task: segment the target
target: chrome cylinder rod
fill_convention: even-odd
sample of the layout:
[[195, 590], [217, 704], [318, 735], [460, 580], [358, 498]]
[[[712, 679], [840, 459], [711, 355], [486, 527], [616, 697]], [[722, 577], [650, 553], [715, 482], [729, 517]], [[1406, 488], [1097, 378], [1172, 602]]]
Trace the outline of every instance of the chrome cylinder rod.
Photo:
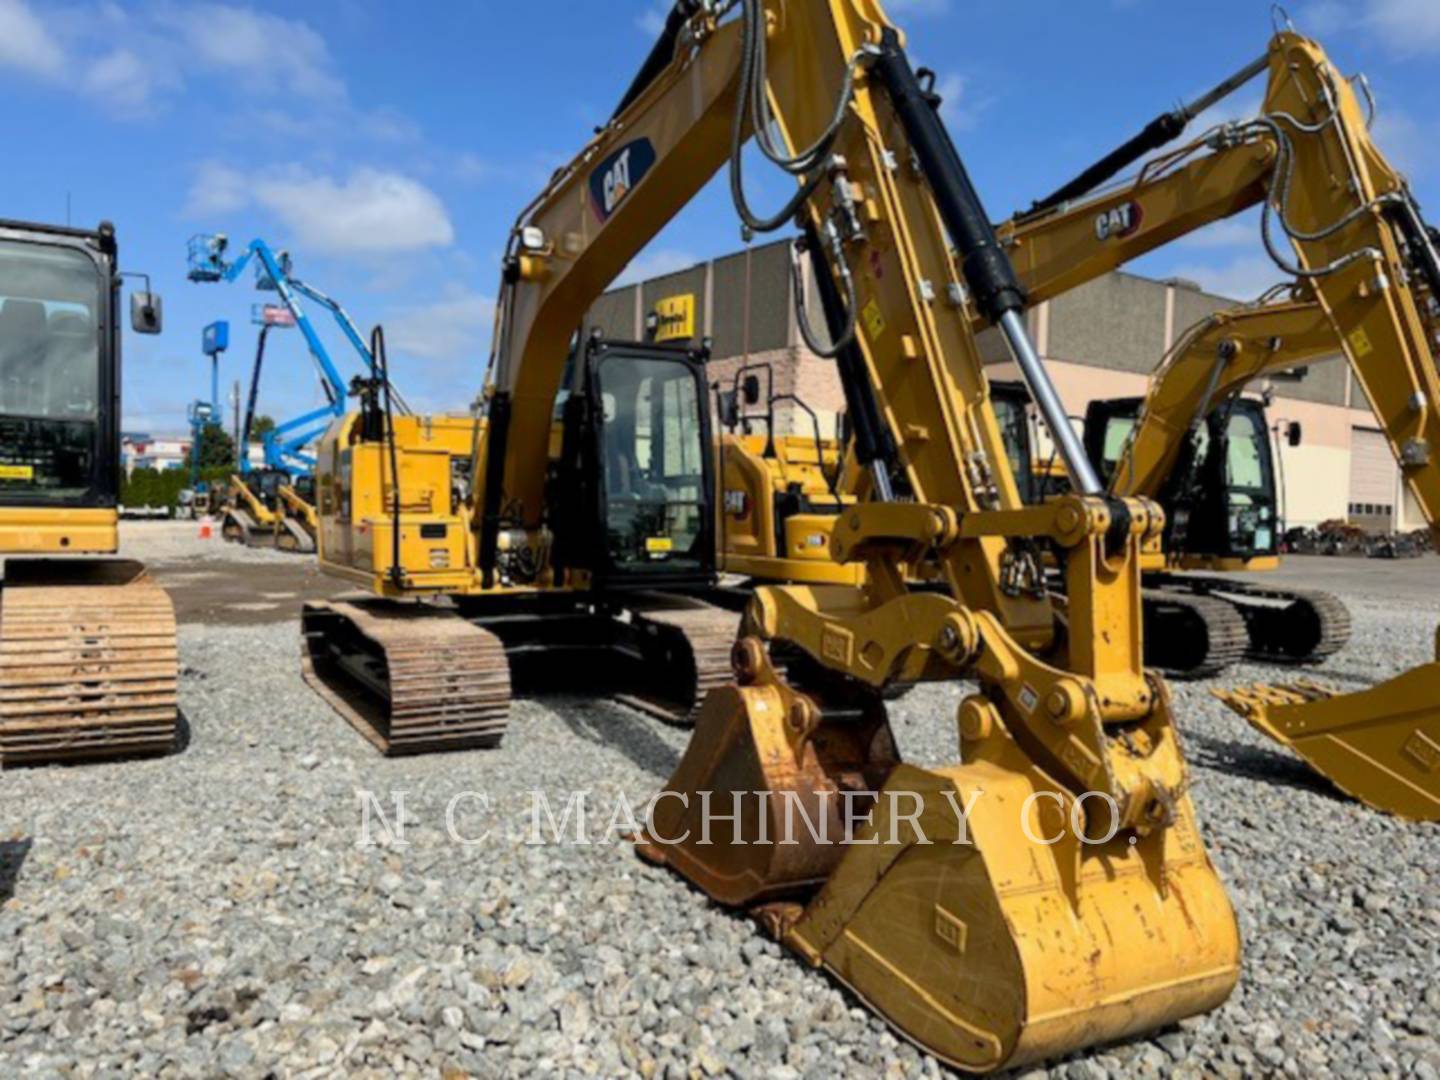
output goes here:
[[1099, 477], [1088, 458], [1045, 367], [1030, 339], [1019, 311], [1011, 310], [1001, 314], [999, 325], [1051, 436], [1067, 469], [1073, 488], [1082, 495], [1102, 495], [1104, 489]]

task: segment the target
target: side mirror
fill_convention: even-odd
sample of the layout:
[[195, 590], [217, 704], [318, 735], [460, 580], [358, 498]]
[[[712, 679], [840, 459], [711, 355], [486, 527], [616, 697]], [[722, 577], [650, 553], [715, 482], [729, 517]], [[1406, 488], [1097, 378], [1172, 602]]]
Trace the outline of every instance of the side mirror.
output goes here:
[[743, 398], [746, 405], [751, 406], [758, 404], [761, 399], [761, 384], [758, 375], [751, 374], [746, 376], [743, 382]]
[[1286, 431], [1286, 440], [1289, 446], [1293, 448], [1301, 446], [1302, 440], [1302, 427], [1300, 422], [1296, 421], [1291, 421], [1287, 424]]
[[133, 292], [130, 299], [132, 329], [137, 333], [151, 335], [160, 334], [163, 324], [163, 301], [160, 295], [152, 292]]
[[717, 396], [717, 405], [721, 425], [728, 430], [733, 430], [739, 423], [739, 407], [736, 393], [732, 391], [721, 391]]

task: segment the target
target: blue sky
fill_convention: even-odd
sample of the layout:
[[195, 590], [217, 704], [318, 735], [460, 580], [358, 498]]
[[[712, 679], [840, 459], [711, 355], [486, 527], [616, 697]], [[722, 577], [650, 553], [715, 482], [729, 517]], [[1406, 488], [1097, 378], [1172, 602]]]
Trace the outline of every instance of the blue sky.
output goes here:
[[[609, 113], [646, 52], [665, 8], [652, 0], [475, 0], [463, 3], [314, 0], [306, 5], [135, 0], [0, 0], [0, 90], [6, 102], [6, 165], [0, 173], [0, 216], [64, 221], [68, 193], [73, 222], [116, 221], [126, 268], [150, 272], [166, 301], [166, 333], [126, 340], [126, 428], [178, 432], [187, 402], [208, 389], [199, 332], [213, 318], [232, 321], [232, 350], [221, 369], [226, 382], [249, 374], [251, 284], [197, 285], [185, 281], [185, 241], [195, 231], [224, 231], [240, 246], [256, 235], [293, 252], [297, 274], [341, 300], [363, 328], [385, 322], [398, 384], [423, 408], [462, 408], [478, 390], [488, 346], [499, 254], [515, 214]], [[1261, 0], [889, 0], [887, 10], [908, 33], [913, 57], [938, 71], [947, 119], [993, 218], [999, 220], [1057, 184], [1178, 100], [1199, 92], [1261, 52], [1270, 34], [1270, 4]], [[1290, 7], [1299, 29], [1321, 39], [1343, 72], [1366, 71], [1381, 103], [1376, 138], [1440, 218], [1437, 58], [1440, 54], [1440, 0], [1314, 0]], [[1144, 273], [1187, 276], [1229, 295], [1252, 295], [1275, 278], [1249, 218], [1213, 227], [1136, 265]], [[648, 276], [737, 248], [740, 240], [727, 195], [714, 184], [639, 257], [628, 276]], [[293, 334], [273, 344], [261, 406], [278, 417], [310, 408], [319, 398], [301, 342]], [[1259, 103], [1257, 82], [1238, 94], [1225, 113], [1239, 115]], [[781, 189], [760, 182], [756, 202]], [[336, 342], [343, 371], [357, 367]]]

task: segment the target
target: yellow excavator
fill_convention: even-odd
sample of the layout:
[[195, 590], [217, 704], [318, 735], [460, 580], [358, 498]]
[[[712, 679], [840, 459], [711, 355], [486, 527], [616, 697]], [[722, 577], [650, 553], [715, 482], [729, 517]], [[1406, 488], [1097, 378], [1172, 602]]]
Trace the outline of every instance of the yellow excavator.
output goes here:
[[[1195, 445], [1187, 436], [1233, 402], [1246, 383], [1287, 369], [1320, 352], [1343, 351], [1385, 431], [1407, 485], [1436, 529], [1440, 474], [1434, 461], [1440, 396], [1432, 349], [1440, 274], [1434, 239], [1402, 177], [1389, 166], [1368, 135], [1368, 119], [1350, 82], [1340, 78], [1318, 45], [1288, 30], [1276, 35], [1266, 55], [1196, 102], [1153, 121], [1145, 131], [1025, 214], [997, 229], [1032, 302], [1050, 298], [1209, 223], [1260, 205], [1262, 241], [1279, 269], [1294, 282], [1294, 299], [1215, 317], [1182, 343], [1157, 379], [1128, 451], [1131, 463], [1111, 476], [1110, 494], [1160, 494], [1165, 476], [1187, 476], [1176, 462]], [[1377, 808], [1412, 818], [1440, 818], [1440, 664], [1428, 664], [1361, 694], [1341, 696], [1311, 680], [1231, 691], [1224, 698], [1262, 731], [1292, 748], [1337, 785]], [[1188, 118], [1267, 69], [1269, 81], [1259, 117], [1218, 127], [1149, 161], [1134, 178], [1089, 194], [1131, 163], [1177, 136]], [[1190, 539], [1229, 524], [1213, 506], [1197, 520], [1188, 508], [1147, 543], [1142, 559], [1157, 568], [1167, 564], [1162, 542], [1167, 534], [1181, 561]], [[890, 487], [899, 472], [872, 440], [856, 438], [856, 464], [847, 463], [845, 490], [866, 501], [882, 479]], [[1305, 619], [1302, 634], [1327, 640], [1323, 620]], [[1329, 641], [1344, 618], [1335, 611]], [[1253, 591], [1238, 607], [1257, 607]], [[1059, 405], [1035, 400], [1042, 413]], [[1297, 632], [1281, 619], [1280, 634]], [[1240, 598], [1250, 590], [1226, 584]]]
[[[136, 561], [109, 558], [118, 551], [118, 505], [121, 475], [120, 400], [121, 279], [115, 230], [107, 221], [93, 230], [0, 220], [0, 555], [5, 563], [0, 591], [0, 766], [70, 761], [169, 752], [176, 738], [178, 665], [175, 616], [170, 598]], [[148, 290], [131, 295], [131, 324], [138, 334], [161, 331], [161, 299]]]
[[[1023, 326], [1024, 295], [897, 31], [874, 0], [681, 0], [610, 121], [520, 217], [510, 242], [481, 417], [391, 417], [378, 383], [321, 444], [317, 492], [322, 564], [382, 598], [312, 606], [304, 615], [309, 677], [387, 743], [410, 722], [431, 740], [464, 731], [489, 706], [493, 739], [508, 690], [505, 636], [564, 617], [631, 635], [666, 612], [645, 594], [687, 600], [686, 583], [706, 594], [714, 551], [714, 496], [702, 354], [576, 336], [589, 305], [641, 249], [727, 162], [743, 224], [759, 233], [801, 218], [825, 265], [825, 318], [849, 389], [868, 388], [911, 495], [898, 501], [877, 469], [874, 494], [842, 513], [831, 545], [836, 562], [864, 561], [866, 583], [758, 589], [735, 642], [735, 616], [716, 623], [731, 664], [700, 708], [695, 734], [648, 827], [642, 849], [726, 904], [757, 913], [809, 963], [825, 967], [911, 1039], [947, 1061], [983, 1072], [1154, 1029], [1221, 1004], [1238, 978], [1239, 941], [1232, 909], [1197, 831], [1165, 683], [1141, 664], [1139, 550], [1164, 524], [1153, 501], [1107, 497], [1061, 413], [1044, 413], [1076, 481], [1073, 495], [1027, 508], [1008, 470], [971, 321], [934, 298], [963, 291], [1014, 347], [1038, 401], [1056, 397]], [[901, 763], [883, 710], [886, 687], [922, 679], [980, 683], [958, 710], [965, 763], [923, 768]], [[745, 200], [739, 150], [749, 139], [798, 180], [796, 192], [774, 215], [758, 216]], [[1050, 599], [1036, 552], [1047, 538], [1060, 549], [1070, 597], [1063, 619]], [[899, 569], [922, 555], [938, 563], [949, 591], [912, 589]], [[783, 839], [787, 807], [833, 837]], [[678, 668], [662, 643], [651, 667]]]
[[[1160, 550], [1147, 553], [1147, 625], [1166, 631], [1146, 654], [1156, 666], [1189, 674], [1213, 674], [1243, 654], [1262, 662], [1318, 663], [1339, 651], [1350, 639], [1349, 609], [1329, 591], [1262, 584], [1229, 576], [1232, 571], [1271, 571], [1279, 566], [1283, 524], [1278, 463], [1264, 402], [1243, 395], [1244, 383], [1220, 388], [1195, 374], [1218, 376], [1228, 356], [1242, 352], [1272, 375], [1342, 354], [1334, 327], [1304, 286], [1294, 286], [1251, 305], [1215, 313], [1184, 333], [1152, 380], [1147, 397], [1092, 401], [1086, 413], [1085, 439], [1088, 455], [1114, 492], [1156, 497], [1166, 509], [1167, 525]], [[1299, 425], [1291, 422], [1282, 436], [1293, 446], [1301, 440]]]
[[[386, 754], [494, 744], [504, 732], [513, 677], [536, 674], [553, 689], [559, 673], [604, 684], [625, 702], [683, 724], [709, 688], [727, 679], [738, 614], [705, 599], [715, 579], [713, 473], [703, 351], [572, 336], [583, 313], [559, 273], [534, 276], [551, 237], [580, 236], [572, 189], [547, 191], [521, 221], [509, 263], [483, 417], [392, 416], [382, 386], [364, 390], [361, 409], [334, 423], [319, 444], [317, 478], [319, 557], [323, 572], [368, 588], [373, 598], [310, 603], [303, 609], [306, 678]], [[586, 254], [607, 265], [617, 232]]]

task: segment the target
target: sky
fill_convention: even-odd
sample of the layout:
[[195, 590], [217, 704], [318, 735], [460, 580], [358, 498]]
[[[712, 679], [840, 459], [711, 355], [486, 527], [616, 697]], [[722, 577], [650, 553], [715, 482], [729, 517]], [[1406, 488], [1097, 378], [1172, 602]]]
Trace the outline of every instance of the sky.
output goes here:
[[[0, 218], [116, 224], [124, 269], [149, 273], [166, 306], [163, 336], [125, 338], [124, 427], [156, 433], [182, 431], [187, 402], [208, 394], [208, 369], [200, 350], [201, 328], [221, 317], [231, 322], [231, 351], [222, 361], [222, 381], [248, 379], [256, 333], [248, 318], [258, 295], [248, 277], [229, 285], [186, 281], [185, 242], [194, 233], [224, 232], [238, 248], [257, 237], [292, 253], [296, 275], [340, 300], [363, 330], [384, 323], [395, 381], [419, 409], [464, 409], [484, 377], [503, 244], [518, 212], [609, 115], [648, 50], [667, 10], [658, 0], [470, 0], [466, 2], [311, 0], [307, 5], [173, 0], [0, 0], [0, 91], [7, 103]], [[936, 70], [947, 122], [993, 220], [1002, 220], [1130, 136], [1156, 114], [1206, 89], [1264, 51], [1272, 26], [1268, 0], [887, 0], [885, 9], [907, 34], [913, 61]], [[1433, 210], [1440, 202], [1440, 85], [1432, 76], [1440, 51], [1440, 0], [1296, 0], [1289, 12], [1299, 30], [1321, 40], [1343, 74], [1366, 73], [1380, 103], [1374, 138]], [[1138, 273], [1189, 278], [1225, 296], [1252, 297], [1278, 277], [1260, 249], [1256, 219], [1250, 215], [1216, 225], [1133, 264]], [[713, 183], [630, 265], [625, 280], [646, 278], [740, 248], [742, 239], [723, 183]], [[271, 339], [260, 409], [283, 420], [322, 400], [301, 338], [293, 332]], [[1253, 112], [1262, 92], [1257, 80], [1194, 126]], [[358, 358], [326, 327], [322, 328], [343, 374], [359, 372]], [[752, 202], [769, 207], [785, 193], [774, 178], [756, 178]]]

